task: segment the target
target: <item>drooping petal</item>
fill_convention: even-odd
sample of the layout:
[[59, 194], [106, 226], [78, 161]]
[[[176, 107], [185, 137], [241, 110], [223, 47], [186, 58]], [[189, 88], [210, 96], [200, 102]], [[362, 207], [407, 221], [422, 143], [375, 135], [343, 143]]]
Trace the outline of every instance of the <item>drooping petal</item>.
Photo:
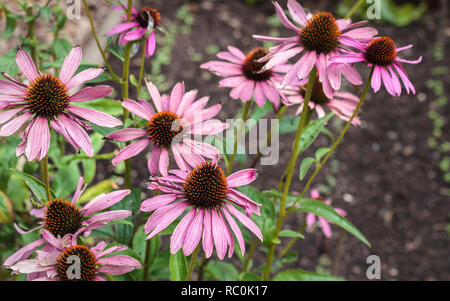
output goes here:
[[181, 220], [180, 222], [175, 229], [172, 235], [171, 234], [170, 245], [170, 252], [171, 254], [175, 254], [183, 245], [184, 239], [191, 225], [191, 223], [196, 213], [196, 209], [191, 209]]
[[204, 215], [203, 224], [204, 228], [202, 238], [202, 243], [203, 249], [205, 253], [205, 257], [208, 258], [212, 255], [214, 247], [214, 241], [212, 232], [211, 215], [211, 210], [207, 209], [204, 210]]
[[161, 154], [159, 160], [159, 169], [160, 173], [164, 176], [167, 176], [168, 174], [169, 159], [169, 155], [168, 151], [166, 147], [162, 147], [161, 152]]
[[216, 248], [217, 254], [220, 260], [223, 260], [226, 254], [227, 248], [227, 242], [224, 231], [223, 226], [223, 224], [220, 217], [215, 209], [211, 210], [211, 217], [212, 231], [214, 242], [214, 244]]
[[28, 136], [27, 143], [25, 150], [26, 155], [28, 160], [31, 161], [35, 159], [41, 160], [47, 155], [50, 144], [50, 132], [48, 124], [47, 118], [43, 117], [38, 117], [31, 128]]
[[163, 230], [169, 225], [177, 218], [181, 215], [188, 206], [187, 202], [181, 201], [183, 202], [177, 202], [161, 208], [154, 212], [148, 220], [144, 227], [146, 233], [152, 232], [147, 236], [147, 239], [150, 239]]
[[197, 246], [202, 236], [203, 230], [204, 211], [203, 210], [199, 210], [195, 216], [190, 224], [189, 228], [185, 235], [183, 245], [183, 252], [185, 256], [189, 256], [194, 250]]
[[75, 142], [89, 157], [92, 157], [94, 152], [90, 138], [84, 129], [74, 121], [64, 115], [60, 115], [59, 117], [67, 135], [71, 137], [71, 140]]
[[155, 32], [153, 31], [150, 36], [147, 40], [146, 45], [146, 50], [145, 48], [146, 53], [146, 57], [149, 57], [153, 55], [155, 51], [156, 47], [156, 39]]

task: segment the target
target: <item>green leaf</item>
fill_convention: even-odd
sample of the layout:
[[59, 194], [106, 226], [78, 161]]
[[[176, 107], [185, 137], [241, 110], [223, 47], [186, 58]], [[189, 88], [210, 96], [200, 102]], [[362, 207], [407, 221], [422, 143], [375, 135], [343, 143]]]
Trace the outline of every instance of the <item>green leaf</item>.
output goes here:
[[56, 195], [60, 198], [66, 198], [70, 194], [75, 191], [80, 177], [80, 173], [77, 162], [73, 161], [68, 165], [63, 166], [59, 166], [58, 170], [55, 174], [53, 181], [51, 183]]
[[122, 114], [123, 112], [123, 108], [121, 104], [116, 100], [109, 99], [105, 98], [100, 98], [102, 99], [98, 99], [86, 102], [77, 102], [76, 106], [85, 108], [94, 109], [105, 113], [114, 116], [118, 116]]
[[[131, 189], [131, 193], [118, 203], [111, 207], [112, 210], [128, 210], [132, 212], [137, 212], [139, 208], [141, 201], [141, 197], [142, 191], [139, 189]], [[131, 241], [133, 233], [133, 225], [132, 221], [134, 216], [130, 216], [125, 219], [130, 221], [131, 226], [128, 224], [119, 224], [115, 226], [115, 230], [117, 242], [128, 245]]]
[[6, 14], [6, 26], [2, 34], [1, 38], [5, 40], [9, 39], [13, 33], [17, 25], [17, 23], [16, 19], [11, 17], [10, 14]]
[[279, 131], [280, 135], [283, 134], [291, 133], [296, 131], [299, 125], [300, 119], [300, 117], [298, 116], [285, 116], [280, 119]]
[[302, 234], [292, 230], [287, 229], [285, 230], [280, 231], [279, 236], [282, 237], [303, 238], [302, 239], [306, 238]]
[[307, 199], [309, 200], [299, 202], [299, 206], [296, 210], [309, 213], [312, 213], [318, 216], [324, 217], [326, 219], [334, 223], [350, 233], [356, 237], [368, 246], [370, 247], [371, 245], [361, 232], [344, 217], [340, 215], [330, 206], [321, 201], [317, 200]]
[[297, 151], [300, 154], [305, 150], [313, 143], [320, 133], [321, 131], [325, 126], [328, 121], [334, 114], [335, 113], [330, 113], [325, 116], [312, 122], [305, 128], [303, 133], [302, 134], [299, 145]]
[[301, 163], [300, 168], [300, 180], [303, 180], [312, 163], [314, 163], [316, 160], [313, 158], [307, 157], [309, 158], [305, 158]]
[[252, 219], [259, 227], [263, 235], [263, 240], [264, 244], [270, 245], [272, 241], [275, 228], [275, 207], [272, 201], [265, 195], [256, 188], [249, 185], [248, 185], [237, 188], [239, 189], [237, 190], [244, 194], [252, 200], [257, 203], [261, 204], [261, 215], [259, 216], [255, 215]]
[[3, 72], [7, 73], [11, 76], [13, 76], [13, 77], [17, 75], [18, 69], [16, 62], [16, 49], [12, 49], [11, 51], [4, 55], [0, 58], [0, 71]]
[[[25, 183], [28, 187], [39, 200], [42, 200], [47, 201], [47, 198], [46, 191], [44, 183], [32, 176], [23, 172], [19, 171], [15, 169], [10, 169], [12, 173], [13, 173], [20, 177]], [[52, 197], [56, 197], [54, 192], [52, 191], [51, 190]]]
[[13, 218], [13, 207], [11, 202], [4, 193], [0, 191], [0, 224], [4, 224], [11, 223], [11, 222]]
[[171, 276], [172, 281], [184, 281], [186, 277], [187, 273], [187, 263], [186, 258], [180, 249], [177, 253], [171, 255], [169, 263]]
[[95, 198], [97, 196], [103, 193], [108, 193], [112, 191], [113, 189], [117, 188], [117, 186], [112, 180], [108, 179], [94, 185], [94, 186], [89, 187], [82, 195], [76, 203], [80, 205], [88, 202]]
[[66, 57], [67, 55], [71, 50], [73, 46], [72, 45], [68, 40], [64, 39], [58, 39], [54, 40], [51, 46], [52, 49], [54, 53], [57, 57], [62, 59]]
[[239, 280], [242, 281], [261, 281], [261, 277], [256, 274], [251, 272], [247, 272], [247, 273], [241, 275]]
[[326, 155], [330, 150], [330, 148], [324, 147], [325, 148], [321, 148], [316, 151], [315, 156], [316, 160], [319, 161], [323, 158], [322, 157]]
[[239, 274], [237, 270], [232, 264], [224, 262], [210, 261], [212, 262], [209, 262], [205, 269], [205, 270], [213, 280], [224, 281], [234, 281], [238, 280], [239, 276]]
[[294, 269], [296, 270], [288, 270], [281, 272], [275, 276], [273, 280], [276, 281], [344, 281], [344, 279], [325, 274], [316, 273], [316, 272], [307, 271], [299, 269]]

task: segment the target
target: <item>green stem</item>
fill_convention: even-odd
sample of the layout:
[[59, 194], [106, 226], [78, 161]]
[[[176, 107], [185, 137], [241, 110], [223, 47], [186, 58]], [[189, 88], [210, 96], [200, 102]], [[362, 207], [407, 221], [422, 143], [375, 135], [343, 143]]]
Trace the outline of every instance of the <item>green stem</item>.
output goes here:
[[[262, 156], [262, 153], [261, 153], [264, 148], [271, 143], [272, 136], [272, 132], [278, 130], [271, 127], [270, 131], [267, 136], [265, 144], [258, 149], [258, 152], [252, 162], [250, 166], [252, 168], [254, 168], [255, 167]], [[280, 120], [283, 116], [285, 113], [287, 109], [287, 106], [283, 105], [282, 105], [280, 109], [278, 111], [275, 117], [278, 120]]]
[[352, 122], [357, 115], [364, 102], [365, 98], [370, 87], [372, 77], [374, 71], [374, 67], [372, 67], [369, 77], [367, 81], [364, 89], [357, 106], [353, 113], [351, 117], [346, 124], [338, 139], [335, 142], [328, 153], [317, 167], [313, 174], [309, 179], [307, 183], [292, 206], [289, 209], [287, 213], [289, 214], [295, 211], [295, 207], [298, 202], [304, 195], [319, 172], [323, 167], [327, 161], [334, 152], [348, 130]]
[[[31, 49], [30, 54], [36, 66], [39, 66], [38, 58], [38, 54], [36, 45], [37, 41], [36, 40], [36, 36], [35, 19], [34, 19], [28, 22], [28, 28], [27, 37], [30, 41], [30, 47]], [[33, 15], [33, 8], [30, 6], [26, 8], [26, 16], [28, 17], [32, 17]]]
[[259, 240], [258, 238], [254, 238], [253, 240], [246, 258], [245, 259], [242, 272], [243, 273], [249, 272], [248, 271], [251, 259], [253, 258], [254, 251], [255, 251], [258, 244], [259, 244]]
[[[298, 237], [293, 237], [288, 243], [286, 246], [281, 252], [279, 257], [281, 258], [285, 256], [289, 251], [295, 243], [297, 241]], [[304, 222], [301, 227], [297, 230], [297, 233], [302, 234], [304, 230], [306, 227], [306, 222]]]
[[143, 272], [143, 281], [148, 281], [148, 273], [150, 266], [149, 261], [150, 257], [151, 239], [150, 239], [146, 241], [146, 246], [144, 263]]
[[[128, 43], [125, 45], [124, 56], [124, 63], [122, 75], [122, 99], [125, 99], [129, 97], [129, 78], [130, 58], [132, 43]], [[131, 189], [131, 159], [125, 160], [125, 165], [124, 184], [126, 189]], [[128, 0], [127, 20], [128, 22], [131, 20], [132, 4], [133, 0]], [[129, 116], [129, 111], [123, 107], [123, 123], [125, 123]], [[129, 145], [128, 141], [125, 145]]]
[[239, 142], [242, 132], [245, 127], [245, 122], [247, 121], [252, 102], [253, 101], [248, 101], [244, 103], [242, 115], [242, 121], [239, 126], [235, 141], [234, 142], [234, 146], [233, 153], [228, 163], [227, 167], [226, 176], [230, 175], [235, 158], [237, 154], [237, 151]]
[[198, 269], [197, 281], [202, 281], [204, 276], [204, 269], [209, 260], [210, 259], [205, 257], [207, 256], [203, 253], [202, 259], [200, 265]]
[[359, 0], [352, 8], [347, 14], [344, 18], [347, 19], [349, 19], [358, 9], [365, 1], [366, 0]]
[[45, 185], [47, 200], [49, 203], [52, 199], [50, 189], [49, 175], [48, 168], [48, 155], [46, 155], [41, 161], [41, 172], [43, 176], [43, 181]]
[[197, 262], [197, 259], [200, 247], [200, 244], [197, 245], [199, 246], [197, 246], [192, 254], [188, 270], [186, 276], [185, 281], [189, 281], [193, 272], [194, 269]]
[[141, 52], [142, 50], [141, 58], [140, 69], [138, 81], [137, 90], [137, 99], [141, 98], [140, 97], [140, 94], [143, 77], [144, 72], [145, 60], [146, 59], [145, 54], [145, 39], [143, 39], [141, 45]]
[[[286, 169], [286, 181], [284, 185], [284, 191], [283, 196], [280, 202], [280, 212], [278, 217], [274, 234], [273, 238], [277, 239], [280, 232], [286, 216], [286, 201], [292, 180], [296, 162], [299, 155], [298, 148], [304, 128], [307, 126], [310, 114], [309, 101], [311, 97], [317, 71], [315, 67], [309, 74], [307, 89], [303, 105], [303, 109], [300, 121], [295, 140], [293, 145], [292, 154]], [[266, 265], [265, 271], [263, 276], [263, 280], [268, 280], [270, 275], [271, 266], [275, 255], [276, 244], [272, 242], [270, 246], [268, 255]]]
[[87, 16], [89, 20], [92, 33], [96, 42], [97, 47], [103, 59], [105, 65], [112, 77], [114, 81], [119, 82], [120, 84], [121, 80], [118, 75], [114, 72], [107, 59], [104, 50], [103, 50], [99, 40], [98, 37], [93, 21], [90, 11], [89, 7], [86, 0], [82, 0], [84, 5]]

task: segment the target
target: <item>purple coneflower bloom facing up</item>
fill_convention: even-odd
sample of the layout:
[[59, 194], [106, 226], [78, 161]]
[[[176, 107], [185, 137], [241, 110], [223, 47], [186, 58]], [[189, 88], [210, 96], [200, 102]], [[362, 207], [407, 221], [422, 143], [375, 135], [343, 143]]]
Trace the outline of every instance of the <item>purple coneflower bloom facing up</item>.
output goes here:
[[[107, 35], [112, 35], [120, 33], [119, 41], [119, 45], [124, 45], [129, 42], [141, 39], [142, 38], [146, 39], [145, 48], [145, 54], [147, 58], [153, 55], [156, 47], [155, 29], [160, 29], [161, 19], [160, 13], [155, 8], [145, 7], [139, 10], [132, 8], [132, 14], [131, 21], [122, 23], [117, 25], [108, 32]], [[122, 6], [116, 6], [112, 9], [121, 10]], [[127, 17], [126, 15], [123, 17], [126, 22]], [[126, 4], [123, 8], [127, 9]]]
[[277, 84], [281, 83], [284, 75], [292, 66], [284, 64], [287, 60], [278, 62], [269, 69], [263, 70], [265, 62], [257, 62], [269, 53], [265, 48], [257, 48], [253, 50], [246, 55], [240, 50], [232, 46], [228, 46], [229, 51], [217, 53], [217, 57], [226, 61], [210, 61], [201, 65], [201, 68], [207, 69], [224, 78], [219, 84], [222, 87], [227, 87], [232, 88], [230, 95], [233, 99], [240, 99], [245, 102], [250, 100], [254, 97], [256, 104], [261, 107], [265, 104], [266, 99], [273, 103], [275, 108], [278, 109], [280, 104], [280, 96], [285, 97], [277, 88]]
[[[120, 201], [125, 197], [130, 194], [130, 190], [119, 190], [106, 194], [101, 194], [86, 204], [80, 209], [75, 205], [78, 200], [86, 188], [83, 184], [83, 178], [80, 178], [78, 186], [71, 202], [61, 199], [54, 199], [45, 204], [45, 207], [38, 209], [32, 209], [29, 213], [33, 216], [40, 219], [39, 226], [28, 231], [22, 230], [15, 223], [15, 229], [23, 235], [42, 228], [49, 231], [56, 237], [63, 237], [67, 234], [72, 234], [75, 242], [79, 235], [83, 233], [84, 236], [88, 236], [91, 231], [102, 227], [112, 221], [124, 219], [133, 213], [128, 210], [115, 210], [98, 213], [108, 208]], [[12, 265], [16, 262], [27, 258], [38, 248], [44, 244], [45, 240], [41, 238], [21, 248], [4, 262], [4, 266], [8, 267]]]
[[393, 40], [388, 37], [377, 37], [364, 44], [355, 40], [351, 46], [361, 52], [355, 52], [348, 50], [344, 52], [344, 54], [334, 57], [331, 60], [336, 63], [352, 63], [365, 62], [370, 66], [374, 66], [374, 70], [371, 85], [375, 93], [380, 89], [382, 81], [389, 94], [400, 97], [402, 89], [400, 82], [397, 75], [394, 70], [398, 73], [408, 94], [411, 92], [415, 95], [415, 89], [408, 77], [406, 72], [401, 63], [417, 64], [421, 62], [422, 57], [414, 61], [402, 59], [397, 56], [398, 52], [411, 48], [413, 45], [408, 45], [403, 47], [397, 48]]
[[[320, 216], [317, 216], [318, 220], [322, 229], [322, 231], [327, 238], [331, 238], [332, 234], [332, 231], [328, 220]], [[319, 200], [331, 206], [331, 201], [329, 200], [324, 200], [316, 189], [313, 189], [310, 195], [311, 199]], [[316, 216], [312, 213], [308, 213], [306, 217], [306, 221], [307, 227], [311, 227], [315, 224], [316, 220]], [[346, 216], [347, 212], [342, 209], [338, 208], [333, 208], [338, 214], [342, 216]]]
[[[187, 213], [176, 227], [171, 237], [170, 250], [173, 255], [181, 248], [186, 256], [192, 253], [201, 240], [204, 252], [207, 258], [211, 257], [215, 245], [219, 259], [223, 259], [227, 253], [228, 246], [228, 257], [231, 257], [234, 251], [234, 232], [243, 256], [245, 252], [245, 244], [241, 231], [234, 218], [235, 218], [262, 240], [262, 235], [258, 227], [249, 217], [254, 213], [260, 215], [259, 204], [255, 203], [246, 196], [234, 188], [249, 184], [256, 178], [257, 172], [254, 168], [239, 171], [226, 178], [222, 170], [215, 162], [204, 162], [190, 171], [171, 170], [169, 176], [152, 178], [147, 188], [165, 193], [146, 200], [141, 204], [141, 211], [155, 211], [149, 218], [144, 227], [145, 233], [149, 234], [147, 239], [152, 238], [167, 227], [188, 209]], [[240, 212], [235, 205], [245, 209], [246, 215]]]
[[170, 96], [160, 94], [156, 87], [150, 82], [146, 80], [146, 84], [156, 109], [156, 113], [149, 103], [143, 100], [136, 101], [125, 99], [122, 104], [128, 110], [134, 114], [148, 121], [148, 125], [145, 129], [135, 128], [130, 128], [119, 130], [110, 134], [105, 138], [117, 141], [128, 141], [139, 139], [138, 141], [131, 144], [119, 151], [112, 161], [113, 166], [142, 152], [149, 144], [153, 144], [153, 149], [148, 160], [148, 168], [150, 173], [156, 176], [159, 172], [166, 177], [169, 164], [169, 150], [171, 151], [179, 168], [185, 170], [195, 166], [202, 162], [204, 157], [216, 160], [220, 155], [219, 150], [207, 143], [188, 138], [189, 135], [213, 135], [221, 132], [226, 128], [226, 124], [214, 118], [220, 111], [222, 106], [218, 104], [205, 109], [210, 97], [204, 97], [196, 101], [197, 89], [185, 93], [184, 83], [177, 83], [173, 88]]
[[[315, 110], [320, 118], [326, 116], [325, 107], [327, 107], [343, 120], [348, 121], [351, 117], [355, 110], [359, 101], [358, 97], [348, 92], [335, 92], [332, 98], [330, 98], [324, 93], [322, 83], [316, 78], [309, 103], [310, 110]], [[298, 82], [291, 86], [287, 86], [281, 90], [286, 96], [287, 102], [284, 103], [288, 106], [298, 104], [300, 105], [296, 113], [297, 115], [301, 113], [303, 109], [303, 105], [307, 87], [308, 80], [306, 78], [305, 80]], [[360, 119], [356, 115], [352, 122], [353, 125], [360, 125]]]
[[90, 129], [89, 125], [80, 120], [79, 117], [103, 127], [116, 127], [122, 125], [121, 121], [107, 114], [96, 110], [75, 106], [73, 103], [93, 100], [107, 96], [113, 92], [113, 87], [103, 85], [85, 88], [74, 94], [69, 91], [85, 82], [96, 78], [105, 70], [101, 68], [90, 68], [75, 74], [81, 62], [82, 52], [80, 47], [74, 47], [66, 57], [58, 78], [51, 74], [43, 74], [38, 71], [30, 55], [24, 49], [18, 49], [16, 63], [30, 83], [26, 85], [14, 79], [6, 73], [1, 74], [9, 80], [0, 80], [0, 125], [1, 123], [0, 136], [9, 136], [15, 133], [28, 122], [23, 138], [16, 151], [17, 157], [25, 153], [29, 161], [36, 159], [41, 160], [47, 155], [50, 143], [50, 126], [57, 132], [65, 137], [70, 144], [78, 151], [82, 149], [88, 156], [93, 157], [93, 150], [91, 140], [84, 129]]
[[[42, 281], [105, 281], [101, 274], [118, 275], [128, 273], [141, 266], [138, 260], [126, 255], [121, 255], [107, 256], [127, 249], [127, 246], [114, 246], [107, 249], [104, 241], [100, 242], [92, 248], [74, 243], [69, 233], [62, 238], [54, 236], [50, 231], [44, 230], [42, 233], [43, 238], [49, 247], [37, 252], [35, 259], [22, 260], [10, 267], [15, 273], [20, 273], [27, 274], [27, 280]], [[80, 261], [80, 274], [78, 280], [76, 274], [68, 269], [73, 265], [74, 261], [69, 259], [70, 256], [77, 256]]]
[[[268, 55], [261, 60], [267, 62], [264, 68], [268, 69], [280, 61], [284, 61], [300, 53], [305, 50], [306, 52], [292, 67], [286, 75], [283, 81], [283, 86], [289, 85], [296, 77], [300, 80], [306, 78], [315, 65], [319, 76], [319, 80], [323, 85], [325, 94], [329, 97], [333, 96], [334, 91], [340, 88], [340, 82], [334, 77], [340, 77], [342, 72], [352, 84], [358, 85], [362, 84], [361, 78], [355, 69], [347, 64], [341, 64], [339, 69], [341, 73], [331, 72], [327, 72], [330, 57], [336, 55], [343, 47], [348, 45], [355, 39], [364, 41], [368, 40], [378, 33], [375, 29], [368, 27], [359, 27], [367, 22], [359, 22], [351, 24], [350, 20], [340, 19], [336, 20], [334, 16], [328, 12], [320, 12], [314, 15], [306, 15], [301, 5], [293, 0], [289, 0], [287, 6], [292, 18], [299, 26], [294, 25], [287, 17], [285, 13], [278, 3], [274, 2], [276, 12], [282, 23], [285, 27], [295, 32], [295, 36], [284, 38], [271, 37], [256, 35], [252, 36], [258, 40], [279, 43], [279, 45], [271, 48]], [[337, 83], [338, 85], [332, 86], [332, 83]]]

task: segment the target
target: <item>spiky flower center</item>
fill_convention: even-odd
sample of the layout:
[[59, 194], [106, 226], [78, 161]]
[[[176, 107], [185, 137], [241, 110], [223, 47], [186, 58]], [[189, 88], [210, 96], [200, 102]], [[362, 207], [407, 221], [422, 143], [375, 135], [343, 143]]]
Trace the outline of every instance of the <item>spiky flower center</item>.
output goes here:
[[40, 74], [28, 87], [26, 93], [26, 102], [31, 112], [39, 116], [50, 118], [54, 117], [63, 112], [69, 104], [69, 95], [66, 86], [58, 78], [51, 74]]
[[[325, 94], [323, 90], [323, 86], [321, 82], [319, 80], [317, 76], [313, 87], [313, 88], [310, 101], [314, 103], [319, 105], [323, 105], [329, 102], [330, 100]], [[300, 88], [300, 92], [303, 97], [305, 97], [307, 88], [307, 85], [304, 86]]]
[[51, 232], [56, 236], [60, 236], [62, 237], [67, 234], [73, 234], [81, 228], [82, 216], [79, 210], [73, 205], [69, 202], [65, 200], [61, 199], [54, 199], [47, 203], [45, 210], [45, 215], [44, 220], [45, 224], [45, 228]]
[[365, 52], [365, 57], [368, 62], [377, 65], [384, 66], [389, 65], [393, 63], [397, 55], [396, 47], [394, 42], [391, 38], [387, 37], [380, 37], [376, 38], [369, 43]]
[[335, 51], [339, 43], [340, 31], [334, 16], [328, 12], [321, 12], [316, 14], [311, 18], [307, 22], [306, 26], [302, 28], [300, 35], [300, 40], [303, 45], [307, 50], [311, 51], [315, 51], [319, 54], [322, 53], [327, 54], [333, 51]]
[[247, 54], [246, 58], [242, 67], [243, 72], [246, 77], [253, 80], [258, 81], [265, 81], [269, 79], [272, 75], [272, 70], [261, 70], [267, 62], [258, 62], [258, 60], [262, 58], [268, 54], [268, 51], [265, 49], [260, 47], [253, 50]]
[[155, 114], [149, 122], [147, 130], [148, 135], [151, 140], [156, 144], [162, 146], [170, 146], [173, 139], [176, 135], [180, 133], [183, 129], [182, 123], [180, 117], [176, 114], [172, 112], [167, 111], [163, 111]]
[[140, 9], [136, 17], [136, 21], [144, 28], [148, 28], [149, 24], [149, 21], [153, 20], [153, 28], [155, 28], [159, 25], [161, 21], [161, 17], [159, 12], [156, 9], [148, 7], [143, 7], [145, 8]]
[[[81, 245], [75, 245], [77, 246], [72, 246], [64, 250], [60, 255], [57, 260], [57, 266], [56, 268], [59, 280], [68, 281], [91, 281], [95, 276], [97, 269], [96, 257], [93, 253], [88, 247]], [[74, 265], [79, 263], [79, 275], [76, 274], [76, 267]], [[73, 268], [69, 270], [72, 266]]]
[[216, 163], [210, 162], [205, 162], [192, 170], [186, 179], [184, 186], [184, 192], [190, 205], [199, 208], [211, 209], [216, 208], [221, 205], [226, 197], [228, 189], [226, 178], [223, 171]]

